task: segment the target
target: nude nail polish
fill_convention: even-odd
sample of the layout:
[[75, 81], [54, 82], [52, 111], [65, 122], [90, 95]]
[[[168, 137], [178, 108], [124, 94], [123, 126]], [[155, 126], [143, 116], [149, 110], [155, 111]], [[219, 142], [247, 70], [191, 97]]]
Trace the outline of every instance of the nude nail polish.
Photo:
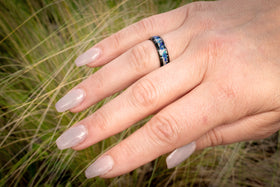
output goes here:
[[59, 112], [63, 112], [72, 108], [80, 104], [84, 99], [86, 95], [85, 91], [81, 89], [74, 89], [70, 91], [63, 97], [57, 102], [55, 106], [57, 111]]
[[82, 142], [87, 138], [88, 133], [87, 128], [83, 125], [76, 125], [78, 126], [72, 127], [70, 128], [63, 133], [56, 141], [57, 147], [61, 150], [65, 149], [70, 148], [77, 145]]
[[103, 156], [102, 156], [99, 158], [91, 165], [86, 169], [85, 174], [87, 178], [92, 178], [94, 177], [103, 175], [110, 171], [113, 168], [114, 162], [111, 156], [107, 155]]
[[100, 56], [101, 50], [98, 48], [91, 48], [82, 54], [75, 60], [75, 64], [78, 66], [82, 66], [87, 64], [93, 62]]
[[175, 167], [184, 161], [191, 156], [191, 154], [195, 151], [196, 147], [196, 143], [195, 142], [191, 142], [191, 143], [176, 149], [170, 154], [168, 156], [166, 159], [167, 168], [169, 169]]

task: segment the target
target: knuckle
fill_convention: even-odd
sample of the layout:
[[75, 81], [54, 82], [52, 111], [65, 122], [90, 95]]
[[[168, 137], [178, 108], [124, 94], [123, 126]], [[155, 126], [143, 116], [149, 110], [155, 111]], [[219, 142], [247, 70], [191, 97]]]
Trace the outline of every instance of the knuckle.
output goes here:
[[217, 23], [218, 22], [214, 19], [212, 18], [214, 17], [206, 13], [200, 13], [194, 16], [189, 18], [187, 23], [186, 21], [184, 25], [185, 27], [185, 29], [190, 29], [190, 26], [193, 31], [194, 32], [199, 36], [203, 35], [206, 31], [209, 32]]
[[148, 126], [149, 128], [150, 137], [154, 140], [155, 143], [163, 145], [172, 145], [176, 143], [179, 138], [178, 135], [179, 135], [179, 131], [178, 127], [179, 127], [178, 123], [175, 118], [174, 118], [169, 115], [162, 115], [160, 116], [155, 116], [151, 121]]
[[204, 2], [200, 1], [202, 2], [198, 1], [200, 2], [194, 2], [189, 4], [188, 7], [188, 14], [191, 15], [197, 13], [195, 12], [200, 12], [205, 10], [208, 9], [209, 9], [210, 5], [210, 3], [208, 2]]
[[113, 48], [118, 49], [116, 48], [120, 48], [121, 44], [121, 41], [123, 37], [121, 32], [118, 32], [110, 36], [109, 40]]
[[135, 105], [143, 107], [157, 106], [159, 98], [158, 95], [159, 95], [156, 87], [154, 82], [151, 80], [146, 78], [146, 79], [143, 80], [139, 82], [134, 86], [132, 88], [132, 97], [133, 95], [132, 103], [133, 101]]
[[102, 73], [98, 72], [97, 73], [90, 75], [88, 79], [87, 78], [85, 82], [83, 82], [84, 87], [88, 88], [89, 90], [93, 89], [94, 90], [94, 94], [98, 97], [103, 96], [105, 93], [106, 95], [104, 88], [104, 77]]
[[205, 3], [203, 2], [195, 2], [191, 4], [191, 7], [193, 11], [203, 11], [205, 7]]
[[[221, 59], [226, 52], [225, 47], [225, 43], [226, 39], [222, 36], [223, 35], [218, 33], [218, 31], [214, 31], [210, 30], [211, 31], [206, 31], [201, 33], [197, 39], [195, 44], [198, 49], [196, 53], [198, 53], [196, 55], [200, 56], [202, 60], [201, 61], [206, 67], [207, 65], [207, 69], [211, 69], [215, 68], [218, 63], [221, 63]], [[201, 28], [200, 24], [198, 23]]]
[[140, 44], [131, 49], [130, 55], [130, 59], [129, 64], [130, 64], [132, 69], [133, 69], [137, 72], [142, 72], [147, 70], [148, 68], [149, 62], [151, 58], [150, 51], [147, 45], [144, 44], [146, 43], [141, 43], [143, 44]]
[[205, 31], [209, 29], [215, 24], [215, 20], [210, 16], [206, 14], [201, 14], [201, 15], [196, 18], [198, 18], [198, 22], [197, 22], [199, 25], [199, 27], [201, 31]]
[[214, 91], [216, 96], [218, 97], [216, 98], [220, 101], [230, 100], [231, 102], [231, 103], [235, 101], [237, 96], [237, 92], [233, 85], [232, 85], [227, 82], [223, 82], [224, 81], [220, 82], [216, 82], [216, 86], [214, 86], [215, 91]]
[[[146, 18], [145, 18], [138, 22], [137, 23], [136, 25], [137, 33], [144, 34], [152, 33], [154, 28], [154, 21], [155, 23], [154, 18], [155, 20], [154, 16]], [[139, 31], [140, 29], [140, 33]]]
[[[240, 103], [244, 103], [246, 102], [243, 98], [238, 95], [238, 89], [233, 86], [229, 81], [216, 81], [215, 83], [211, 83], [208, 88], [208, 91], [211, 96], [212, 100], [211, 101], [212, 104], [209, 106], [208, 110], [214, 113], [223, 113], [223, 116], [219, 119], [221, 120], [225, 123], [226, 123], [231, 119], [233, 114], [239, 114], [243, 112], [245, 112], [246, 108], [240, 106]], [[226, 112], [226, 113], [223, 111], [232, 111], [230, 112]]]
[[223, 38], [216, 33], [210, 32], [207, 33], [208, 37], [208, 40], [206, 41], [208, 41], [206, 46], [208, 54], [210, 60], [217, 59], [218, 55], [223, 53], [221, 53], [223, 45]]
[[92, 121], [92, 125], [93, 124], [97, 127], [103, 131], [105, 131], [108, 127], [108, 117], [107, 119], [108, 114], [107, 116], [104, 112], [100, 111], [98, 111], [93, 115], [95, 115]]
[[222, 31], [207, 31], [205, 34], [206, 40], [204, 41], [207, 41], [206, 47], [208, 56], [210, 61], [214, 62], [218, 60], [224, 56], [224, 54], [232, 53], [236, 44], [236, 38], [230, 34], [227, 34]]
[[133, 156], [135, 155], [139, 155], [144, 152], [143, 151], [142, 147], [138, 146], [139, 145], [134, 142], [127, 141], [123, 141], [118, 144], [119, 151], [120, 149], [122, 153], [122, 155], [123, 155], [127, 157]]
[[207, 134], [209, 145], [209, 146], [213, 147], [211, 146], [223, 145], [224, 143], [223, 137], [220, 132], [216, 129], [211, 129], [213, 130], [210, 130]]
[[93, 74], [89, 77], [89, 81], [90, 85], [91, 85], [95, 88], [99, 90], [103, 90], [104, 84], [104, 79], [103, 74], [102, 74], [98, 72], [94, 74]]

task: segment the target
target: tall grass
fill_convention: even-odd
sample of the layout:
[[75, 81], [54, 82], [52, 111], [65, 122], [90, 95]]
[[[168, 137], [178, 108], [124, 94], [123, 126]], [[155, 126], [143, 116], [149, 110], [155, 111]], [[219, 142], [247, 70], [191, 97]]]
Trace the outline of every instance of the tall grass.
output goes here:
[[280, 186], [279, 136], [277, 134], [263, 141], [236, 144], [228, 146], [212, 148], [197, 152], [187, 161], [175, 169], [167, 170], [165, 165], [164, 156], [128, 174], [111, 179], [102, 179], [98, 178], [86, 180], [83, 172], [97, 156], [129, 135], [148, 120], [147, 118], [121, 133], [82, 151], [65, 150], [61, 151], [56, 148], [55, 140], [62, 132], [78, 121], [95, 111], [115, 96], [107, 98], [83, 112], [73, 114], [69, 112], [57, 113], [54, 108], [54, 104], [71, 88], [89, 75], [98, 70], [81, 67], [77, 68], [73, 62], [80, 53], [102, 39], [122, 28], [147, 16], [172, 9], [188, 2], [180, 0], [173, 1], [131, 0], [116, 1], [112, 0], [59, 0], [55, 1], [47, 0], [29, 0], [25, 1], [9, 0], [2, 0], [0, 4], [0, 131], [0, 186], [141, 186], [246, 186]]

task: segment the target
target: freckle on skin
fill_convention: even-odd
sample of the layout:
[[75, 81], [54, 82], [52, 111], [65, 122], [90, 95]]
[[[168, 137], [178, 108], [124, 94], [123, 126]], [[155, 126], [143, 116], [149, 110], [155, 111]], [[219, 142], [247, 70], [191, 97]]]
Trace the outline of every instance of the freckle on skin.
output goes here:
[[203, 124], [207, 124], [208, 120], [208, 117], [207, 116], [203, 116], [202, 119]]
[[235, 94], [233, 90], [231, 89], [227, 89], [226, 92], [226, 94], [228, 98], [233, 97], [235, 97]]

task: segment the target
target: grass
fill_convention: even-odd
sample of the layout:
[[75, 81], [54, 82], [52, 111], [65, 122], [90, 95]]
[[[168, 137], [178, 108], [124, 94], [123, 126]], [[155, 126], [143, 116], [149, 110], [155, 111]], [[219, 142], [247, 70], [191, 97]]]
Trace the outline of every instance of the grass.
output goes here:
[[87, 149], [77, 152], [70, 150], [61, 151], [56, 148], [55, 140], [63, 131], [78, 121], [95, 111], [115, 96], [107, 98], [83, 112], [76, 114], [66, 112], [61, 114], [55, 111], [54, 104], [71, 88], [89, 75], [98, 70], [84, 67], [77, 68], [73, 62], [80, 53], [102, 39], [128, 25], [150, 15], [170, 10], [188, 2], [183, 0], [169, 1], [160, 0], [156, 1], [148, 0], [125, 0], [121, 1], [107, 0], [82, 0], [78, 1], [70, 0], [42, 0], [38, 1], [34, 0], [21, 1], [13, 0], [2, 0], [0, 4], [0, 156], [0, 186], [280, 186], [279, 138], [278, 133], [265, 140], [236, 144], [205, 149], [194, 154], [191, 158], [175, 169], [167, 170], [165, 164], [165, 156], [161, 157], [153, 162], [145, 165], [128, 174], [111, 179], [104, 179], [98, 178], [86, 180], [84, 170], [97, 156], [129, 135], [137, 128], [145, 123], [148, 119], [143, 120], [132, 127], [117, 135], [109, 138]]

